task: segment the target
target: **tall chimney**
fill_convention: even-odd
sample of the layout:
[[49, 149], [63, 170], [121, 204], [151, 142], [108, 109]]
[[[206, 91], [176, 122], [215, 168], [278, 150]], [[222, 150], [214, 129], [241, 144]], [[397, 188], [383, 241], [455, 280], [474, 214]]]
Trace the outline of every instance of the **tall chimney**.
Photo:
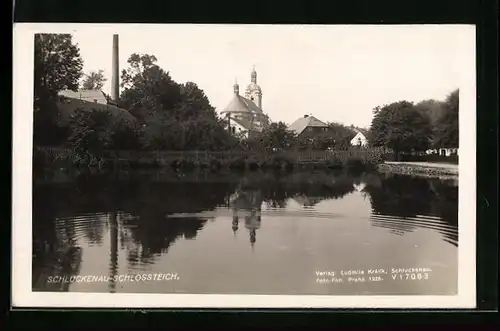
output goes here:
[[118, 100], [119, 96], [119, 38], [118, 34], [114, 34], [113, 37], [112, 61], [112, 70], [111, 93], [111, 99], [116, 102]]

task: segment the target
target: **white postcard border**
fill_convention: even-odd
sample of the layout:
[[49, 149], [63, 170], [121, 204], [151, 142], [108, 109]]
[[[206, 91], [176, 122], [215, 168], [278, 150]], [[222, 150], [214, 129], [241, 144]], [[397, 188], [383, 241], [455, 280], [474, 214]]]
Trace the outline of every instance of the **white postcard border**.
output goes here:
[[[459, 133], [460, 148], [459, 179], [459, 258], [458, 295], [448, 296], [374, 296], [283, 295], [228, 295], [192, 294], [70, 293], [32, 292], [31, 287], [32, 225], [32, 163], [34, 34], [43, 32], [56, 33], [72, 33], [83, 29], [87, 30], [92, 29], [99, 33], [124, 33], [132, 29], [158, 29], [159, 25], [117, 24], [87, 24], [47, 23], [41, 24], [19, 23], [14, 25], [13, 38], [13, 169], [12, 244], [12, 305], [19, 308], [23, 307], [142, 308], [475, 308], [476, 302], [476, 95], [475, 25], [442, 25], [436, 28], [446, 27], [460, 30], [459, 35], [463, 36], [463, 52], [467, 52], [467, 61], [458, 65], [461, 69], [460, 92]], [[187, 25], [168, 26], [172, 28], [182, 28]], [[356, 25], [338, 27], [356, 29]], [[221, 27], [219, 25], [207, 25], [205, 28]], [[372, 26], [376, 29], [382, 26]]]

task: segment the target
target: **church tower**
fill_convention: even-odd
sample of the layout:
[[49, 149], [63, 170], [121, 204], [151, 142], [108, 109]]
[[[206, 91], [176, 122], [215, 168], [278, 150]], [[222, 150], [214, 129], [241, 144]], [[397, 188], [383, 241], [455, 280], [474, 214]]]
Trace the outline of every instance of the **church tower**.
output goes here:
[[254, 67], [251, 73], [251, 82], [247, 87], [245, 92], [245, 96], [246, 98], [252, 100], [262, 111], [262, 91], [260, 87], [257, 83], [257, 73]]

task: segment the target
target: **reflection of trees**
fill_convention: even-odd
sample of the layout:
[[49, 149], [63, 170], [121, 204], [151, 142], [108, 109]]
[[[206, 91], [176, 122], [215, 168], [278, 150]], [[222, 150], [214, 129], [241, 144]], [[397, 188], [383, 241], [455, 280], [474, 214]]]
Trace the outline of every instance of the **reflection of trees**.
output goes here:
[[[193, 239], [204, 226], [207, 220], [195, 216], [181, 217], [178, 213], [194, 214], [210, 210], [222, 205], [229, 206], [235, 212], [232, 227], [236, 230], [240, 225], [248, 230], [251, 243], [255, 243], [258, 230], [261, 224], [261, 207], [263, 203], [278, 208], [284, 208], [289, 198], [307, 199], [310, 206], [324, 199], [338, 198], [353, 191], [353, 180], [346, 175], [299, 173], [277, 175], [272, 173], [248, 173], [242, 177], [222, 175], [166, 173], [161, 175], [157, 173], [141, 174], [121, 172], [117, 178], [116, 174], [81, 174], [74, 183], [47, 184], [36, 189], [42, 193], [36, 195], [35, 202], [39, 205], [34, 222], [34, 235], [52, 243], [65, 237], [71, 245], [75, 245], [76, 238], [81, 237], [90, 243], [99, 244], [110, 237], [110, 276], [116, 275], [118, 267], [118, 250], [125, 252], [130, 265], [152, 263], [157, 255], [166, 252], [178, 238]], [[42, 222], [42, 218], [53, 219], [58, 216], [58, 225]], [[110, 282], [110, 291], [114, 291], [114, 285]]]
[[365, 191], [369, 192], [372, 204], [372, 208], [375, 212], [380, 214], [407, 217], [415, 216], [419, 214], [429, 214], [430, 210], [430, 205], [432, 198], [432, 192], [428, 180], [419, 177], [401, 176], [396, 175], [382, 180], [380, 187], [375, 187], [368, 185], [365, 187]]
[[233, 211], [233, 217], [232, 228], [233, 232], [238, 232], [240, 220], [244, 218], [244, 226], [249, 232], [250, 242], [253, 246], [256, 241], [257, 230], [261, 227], [261, 207], [264, 201], [268, 207], [275, 208], [285, 208], [288, 199], [294, 199], [300, 204], [304, 206], [313, 206], [323, 200], [342, 197], [354, 190], [353, 183], [353, 179], [345, 174], [319, 173], [294, 173], [285, 175], [272, 173], [260, 173], [256, 174], [248, 174], [243, 177], [237, 190], [230, 198], [230, 206]]
[[[195, 213], [213, 209], [217, 206], [227, 204], [225, 199], [232, 191], [236, 183], [217, 181], [198, 182], [174, 178], [162, 177], [160, 181], [153, 181], [149, 178], [131, 176], [118, 180], [112, 176], [84, 174], [77, 179], [77, 185], [68, 185], [46, 186], [46, 199], [59, 214], [68, 217], [67, 227], [52, 230], [53, 238], [58, 233], [74, 232], [64, 235], [70, 238], [83, 235], [91, 243], [102, 243], [103, 232], [109, 230], [111, 238], [110, 274], [116, 273], [117, 255], [118, 245], [127, 250], [128, 259], [131, 265], [139, 263], [152, 263], [155, 255], [166, 251], [177, 238], [194, 239], [207, 220], [195, 218], [172, 218], [167, 215], [175, 213]], [[46, 224], [35, 223], [44, 231], [48, 230]], [[108, 223], [105, 216], [112, 212]], [[125, 215], [117, 218], [117, 214]], [[89, 216], [75, 216], [84, 214]], [[114, 286], [110, 284], [112, 292]]]
[[54, 276], [65, 277], [69, 280], [72, 275], [78, 274], [81, 258], [81, 248], [76, 246], [76, 242], [78, 233], [65, 219], [56, 220], [54, 207], [52, 201], [53, 196], [45, 190], [38, 188], [33, 188], [33, 223], [32, 239], [33, 245], [32, 268], [32, 286], [34, 290], [57, 291], [67, 291], [69, 287], [69, 283], [48, 283], [48, 276]]
[[163, 217], [151, 218], [134, 218], [128, 221], [124, 221], [124, 226], [131, 228], [131, 238], [134, 244], [134, 248], [130, 250], [127, 258], [130, 264], [134, 265], [138, 263], [151, 263], [155, 255], [162, 253], [166, 253], [171, 245], [179, 238], [190, 239], [194, 239], [197, 235], [198, 231], [202, 229], [206, 222], [204, 219], [183, 217], [177, 218], [165, 217], [163, 214]]
[[386, 178], [380, 177], [380, 181], [370, 181], [363, 190], [369, 194], [373, 211], [371, 219], [374, 226], [390, 229], [392, 233], [401, 234], [413, 231], [418, 228], [426, 228], [435, 230], [443, 235], [443, 239], [457, 246], [458, 236], [458, 187], [451, 182], [417, 177], [394, 175]]
[[109, 290], [111, 293], [115, 293], [116, 285], [114, 277], [117, 276], [118, 270], [118, 227], [117, 212], [111, 212], [109, 217], [110, 237], [110, 255], [109, 276], [110, 280], [109, 281]]
[[257, 189], [262, 192], [263, 200], [269, 206], [273, 208], [284, 208], [288, 199], [293, 198], [305, 206], [313, 206], [323, 200], [330, 199], [338, 199], [354, 191], [353, 178], [344, 173], [340, 174], [336, 173], [294, 173], [286, 175], [278, 175], [268, 174], [253, 178], [245, 178], [242, 183], [241, 188], [245, 190]]

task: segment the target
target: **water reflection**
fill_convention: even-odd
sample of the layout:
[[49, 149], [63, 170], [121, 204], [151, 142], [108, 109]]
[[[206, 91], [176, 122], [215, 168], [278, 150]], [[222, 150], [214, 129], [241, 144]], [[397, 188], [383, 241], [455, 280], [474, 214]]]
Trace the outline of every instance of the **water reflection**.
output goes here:
[[385, 228], [398, 235], [402, 235], [420, 228], [433, 229], [442, 235], [444, 240], [456, 246], [458, 245], [458, 187], [450, 180], [427, 179], [418, 177], [395, 175], [384, 179], [377, 185], [368, 185], [363, 189], [369, 194], [372, 208], [371, 220], [374, 226]]
[[[33, 289], [48, 291], [74, 291], [117, 292], [121, 291], [158, 292], [225, 293], [326, 294], [362, 292], [385, 293], [393, 290], [421, 292], [427, 290], [438, 293], [456, 290], [453, 273], [456, 268], [456, 247], [458, 243], [458, 187], [454, 182], [399, 176], [369, 174], [353, 177], [343, 173], [300, 173], [282, 174], [264, 173], [228, 174], [155, 172], [135, 173], [124, 172], [111, 174], [87, 174], [59, 176], [56, 182], [41, 176], [34, 186], [33, 217]], [[397, 238], [405, 238], [406, 242], [428, 249], [440, 246], [447, 255], [440, 260], [436, 257], [424, 257], [439, 265], [448, 265], [452, 278], [447, 274], [448, 283], [444, 289], [441, 283], [433, 289], [386, 286], [368, 290], [356, 287], [340, 289], [314, 287], [308, 283], [299, 287], [318, 268], [343, 266], [358, 268], [355, 264], [369, 265], [371, 251], [364, 250], [362, 245], [373, 245], [382, 249], [388, 243], [397, 249], [406, 245]], [[221, 272], [227, 276], [241, 272], [238, 277], [249, 278], [245, 286], [217, 281], [200, 284], [199, 280], [176, 285], [131, 285], [116, 282], [116, 276], [132, 272], [162, 270], [172, 265], [188, 274]], [[107, 282], [87, 284], [49, 281], [84, 274], [100, 274], [107, 273]], [[291, 274], [289, 283], [279, 278], [259, 282], [254, 272], [274, 269], [281, 265], [283, 273]], [[413, 258], [409, 255], [405, 257], [381, 257], [379, 263], [406, 263]], [[443, 244], [436, 242], [433, 235], [439, 235]], [[357, 255], [344, 254], [354, 249]], [[235, 240], [228, 240], [225, 234], [230, 234]], [[250, 249], [250, 255], [246, 255], [245, 248]], [[103, 262], [109, 266], [106, 272]]]

